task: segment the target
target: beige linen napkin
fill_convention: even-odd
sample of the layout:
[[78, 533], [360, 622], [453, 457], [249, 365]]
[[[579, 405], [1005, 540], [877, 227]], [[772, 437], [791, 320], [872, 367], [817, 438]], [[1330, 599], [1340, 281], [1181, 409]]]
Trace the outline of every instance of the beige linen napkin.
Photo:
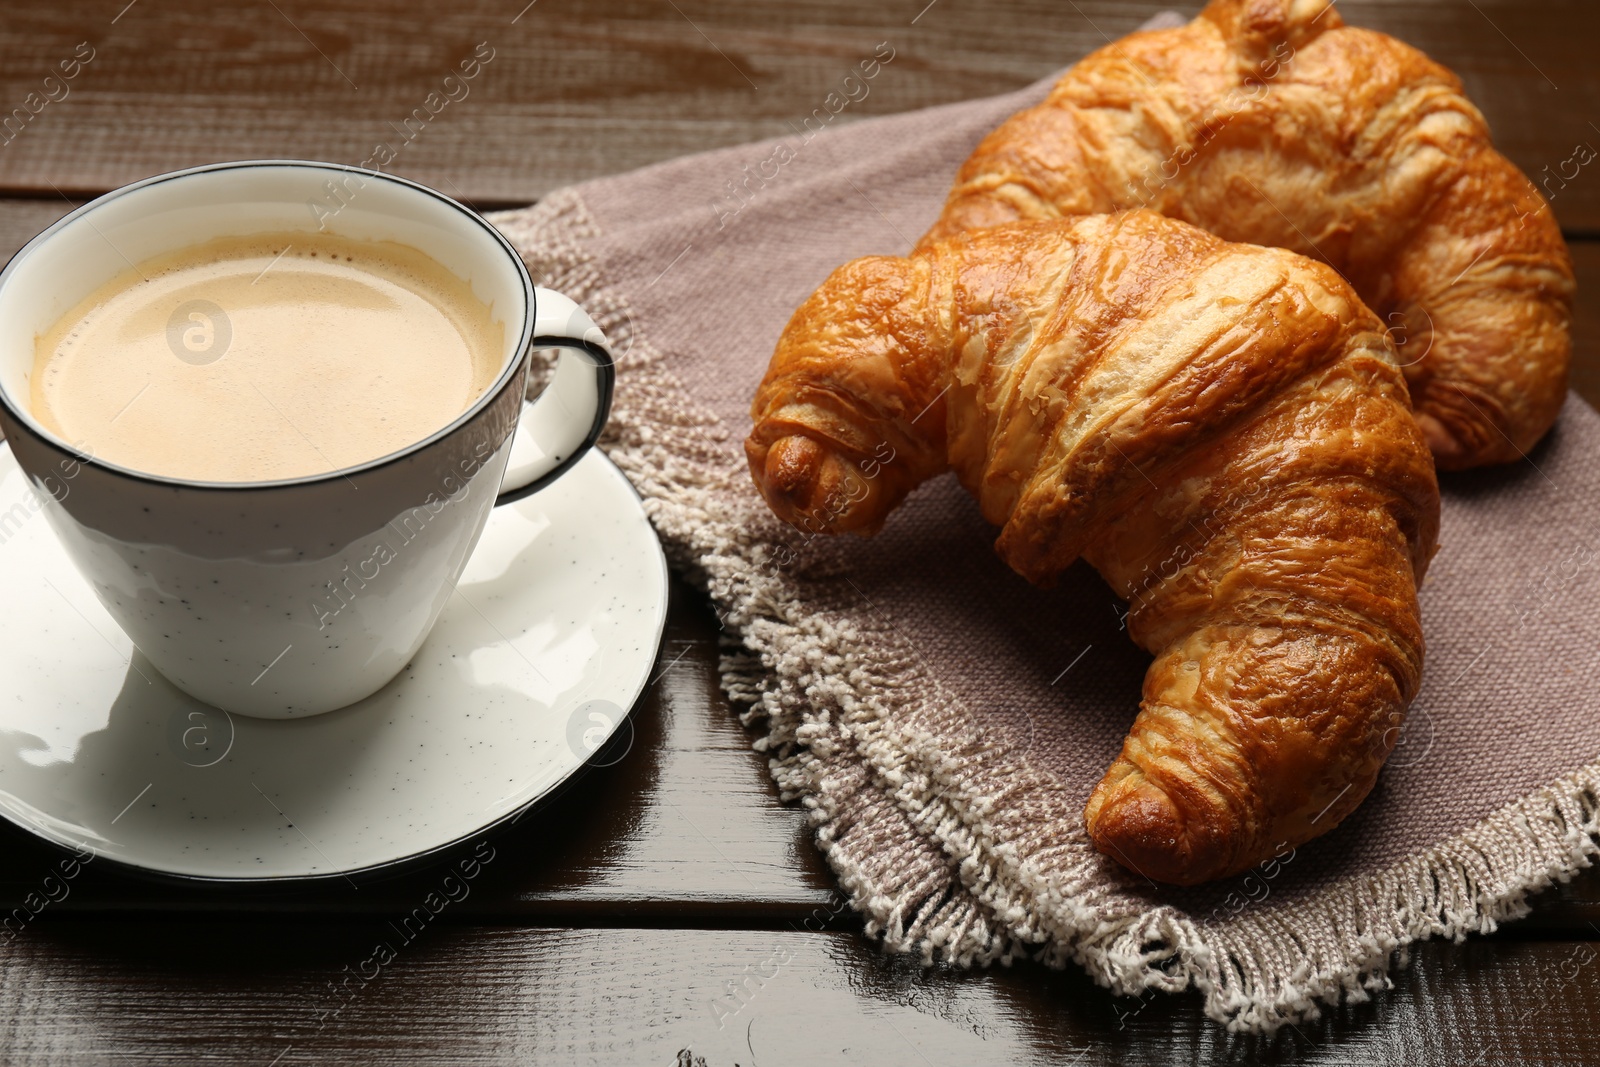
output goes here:
[[1188, 891], [1154, 886], [1099, 856], [1084, 835], [1081, 808], [1133, 720], [1147, 659], [1122, 631], [1122, 604], [1081, 564], [1050, 592], [1029, 587], [993, 556], [994, 531], [949, 476], [920, 488], [874, 540], [813, 538], [775, 522], [753, 489], [741, 451], [750, 397], [791, 310], [839, 264], [863, 254], [904, 252], [935, 217], [956, 167], [988, 129], [1042, 95], [1045, 83], [1005, 96], [847, 125], [838, 117], [907, 60], [886, 43], [839, 70], [839, 88], [781, 139], [696, 156], [558, 191], [534, 208], [496, 216], [541, 281], [583, 302], [620, 348], [617, 408], [603, 444], [636, 484], [676, 566], [710, 593], [728, 630], [723, 683], [746, 713], [784, 798], [805, 804], [845, 894], [888, 946], [963, 966], [1029, 953], [1057, 966], [1073, 960], [1118, 993], [1199, 988], [1210, 1014], [1238, 1029], [1267, 1030], [1316, 1013], [1318, 1004], [1383, 986], [1398, 949], [1415, 939], [1486, 930], [1525, 911], [1524, 895], [1587, 864], [1595, 849], [1600, 746], [1600, 573], [1594, 548], [1600, 505], [1600, 417], [1576, 397], [1526, 463], [1444, 480], [1443, 545], [1422, 592], [1428, 648], [1425, 685], [1375, 791], [1342, 827], [1242, 877]]

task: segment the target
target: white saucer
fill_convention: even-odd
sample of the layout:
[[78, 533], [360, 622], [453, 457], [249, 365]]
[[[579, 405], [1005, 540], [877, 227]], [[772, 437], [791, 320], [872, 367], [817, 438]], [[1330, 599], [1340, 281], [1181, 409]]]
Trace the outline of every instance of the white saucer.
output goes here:
[[252, 719], [216, 711], [175, 689], [138, 654], [63, 553], [45, 517], [29, 507], [27, 485], [8, 448], [0, 446], [0, 816], [50, 841], [161, 875], [232, 881], [346, 876], [420, 858], [515, 817], [568, 778], [617, 730], [648, 681], [662, 635], [667, 605], [667, 569], [661, 547], [629, 482], [596, 450], [552, 486], [521, 502], [497, 508], [443, 616], [407, 671], [367, 701], [302, 721]]

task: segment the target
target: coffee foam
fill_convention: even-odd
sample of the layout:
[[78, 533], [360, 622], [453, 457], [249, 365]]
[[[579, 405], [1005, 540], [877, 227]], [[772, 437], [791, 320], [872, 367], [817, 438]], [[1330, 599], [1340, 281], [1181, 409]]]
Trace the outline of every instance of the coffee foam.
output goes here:
[[308, 476], [355, 466], [405, 448], [446, 426], [477, 400], [497, 377], [504, 363], [504, 326], [462, 280], [417, 249], [391, 242], [360, 241], [327, 234], [293, 232], [220, 238], [150, 259], [98, 288], [37, 339], [30, 408], [43, 425], [87, 453], [135, 470], [196, 481], [251, 482]]

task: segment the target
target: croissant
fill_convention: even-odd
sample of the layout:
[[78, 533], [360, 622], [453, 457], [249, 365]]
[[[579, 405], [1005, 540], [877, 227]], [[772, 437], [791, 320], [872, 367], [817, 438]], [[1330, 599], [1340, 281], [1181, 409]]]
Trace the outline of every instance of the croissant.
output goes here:
[[1081, 556], [1130, 604], [1129, 634], [1152, 654], [1140, 712], [1115, 763], [1089, 798], [1084, 819], [1100, 851], [1148, 878], [1187, 885], [1241, 871], [1337, 825], [1371, 789], [1419, 684], [1424, 648], [1415, 593], [1436, 543], [1440, 507], [1434, 465], [1411, 411], [1395, 349], [1382, 324], [1332, 269], [1284, 250], [1235, 244], [1146, 210], [1008, 225], [926, 245], [910, 258], [866, 257], [841, 267], [791, 317], [754, 399], [746, 453], [757, 488], [779, 518], [817, 532], [874, 532], [915, 485], [951, 468], [999, 530], [997, 552], [1021, 576], [1045, 586]]
[[1493, 149], [1485, 122], [1454, 75], [1416, 50], [1381, 33], [1346, 26], [1327, 0], [1212, 0], [1195, 20], [1181, 28], [1133, 34], [1088, 56], [1060, 78], [1046, 101], [1012, 117], [984, 140], [960, 171], [941, 218], [923, 241], [928, 244], [962, 230], [1021, 219], [1110, 212], [1142, 205], [1233, 240], [1288, 248], [1330, 264], [1346, 277], [1400, 343], [1412, 400], [1439, 467], [1457, 469], [1517, 459], [1552, 426], [1564, 399], [1570, 350], [1568, 330], [1573, 279], [1569, 256], [1549, 206], [1517, 167]]

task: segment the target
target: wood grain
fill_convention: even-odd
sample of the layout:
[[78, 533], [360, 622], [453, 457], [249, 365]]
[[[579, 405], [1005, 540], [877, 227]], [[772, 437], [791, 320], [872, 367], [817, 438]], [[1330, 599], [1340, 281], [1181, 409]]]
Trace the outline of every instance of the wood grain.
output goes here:
[[58, 197], [48, 199], [0, 200], [0, 263], [6, 262], [31, 238], [81, 203]]
[[1486, 940], [1426, 946], [1395, 976], [1396, 989], [1264, 1039], [1230, 1035], [1203, 1017], [1196, 995], [1113, 998], [1076, 969], [1055, 973], [1031, 964], [983, 972], [926, 971], [907, 957], [886, 958], [855, 935], [796, 930], [508, 929], [456, 925], [446, 909], [434, 923], [404, 928], [378, 915], [355, 923], [59, 922], [29, 930], [0, 956], [0, 1007], [7, 1064], [30, 1067], [84, 1063], [308, 1063], [474, 1065], [526, 1063], [699, 1065], [868, 1064], [878, 1067], [995, 1064], [1253, 1064], [1446, 1065], [1593, 1064], [1600, 1049], [1591, 1026], [1600, 1005], [1600, 945]]
[[[392, 170], [480, 203], [528, 202], [560, 185], [706, 149], [790, 133], [880, 41], [897, 50], [865, 99], [840, 116], [849, 121], [1015, 89], [1048, 75], [1167, 8], [1193, 14], [1199, 3], [1024, 0], [912, 0], [773, 2], [735, 0], [477, 0], [407, 9], [386, 0], [279, 0], [213, 9], [147, 0], [64, 0], [10, 11], [0, 29], [0, 116], [24, 107], [48, 75], [87, 41], [94, 57], [0, 148], [0, 191], [40, 196], [99, 192], [162, 170], [221, 159], [284, 156], [359, 163], [381, 142], [400, 145]], [[1421, 3], [1345, 0], [1339, 6], [1348, 22], [1393, 33], [1458, 71], [1508, 154], [1533, 176], [1553, 175], [1556, 213], [1570, 230], [1600, 230], [1600, 166], [1588, 165], [1562, 187], [1561, 169], [1580, 141], [1600, 145], [1600, 84], [1590, 73], [1600, 14], [1588, 0], [1433, 0]], [[395, 130], [481, 44], [494, 57], [408, 141]]]

